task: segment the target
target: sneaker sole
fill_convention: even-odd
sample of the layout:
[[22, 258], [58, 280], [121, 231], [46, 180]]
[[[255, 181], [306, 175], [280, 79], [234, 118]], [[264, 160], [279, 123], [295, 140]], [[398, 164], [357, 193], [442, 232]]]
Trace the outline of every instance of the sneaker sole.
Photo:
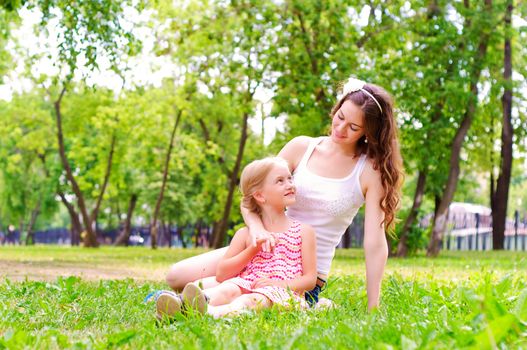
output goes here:
[[183, 301], [188, 307], [197, 311], [202, 314], [206, 314], [208, 305], [207, 299], [200, 287], [193, 283], [190, 283], [186, 285], [181, 294]]
[[176, 314], [181, 312], [182, 306], [182, 302], [177, 298], [169, 294], [161, 294], [157, 300], [156, 303], [157, 318], [160, 320], [164, 318], [173, 318]]

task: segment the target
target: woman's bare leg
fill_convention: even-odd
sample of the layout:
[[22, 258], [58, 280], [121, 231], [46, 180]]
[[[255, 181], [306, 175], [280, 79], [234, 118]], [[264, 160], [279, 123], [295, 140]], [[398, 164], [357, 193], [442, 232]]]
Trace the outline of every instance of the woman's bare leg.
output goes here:
[[207, 312], [216, 318], [222, 317], [228, 315], [235, 315], [240, 313], [240, 311], [250, 309], [254, 309], [256, 310], [270, 307], [272, 304], [270, 300], [265, 296], [261, 294], [255, 293], [248, 294], [244, 294], [235, 299], [229, 304], [217, 306], [209, 305]]
[[199, 280], [203, 283], [203, 288], [208, 288], [218, 284], [215, 280], [216, 269], [220, 260], [224, 255], [228, 247], [225, 247], [189, 258], [178, 262], [171, 266], [166, 277], [167, 284], [175, 291], [181, 291], [187, 283]]
[[215, 287], [219, 285], [220, 283], [217, 281], [215, 276], [210, 276], [212, 277], [207, 277], [194, 281], [199, 287], [203, 289], [207, 289]]

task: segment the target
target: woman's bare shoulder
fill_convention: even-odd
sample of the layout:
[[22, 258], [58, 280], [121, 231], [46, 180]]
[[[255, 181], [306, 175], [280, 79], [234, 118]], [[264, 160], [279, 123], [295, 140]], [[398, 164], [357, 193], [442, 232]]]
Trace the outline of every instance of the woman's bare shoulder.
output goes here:
[[278, 155], [278, 156], [283, 158], [287, 161], [289, 165], [291, 170], [295, 169], [303, 155], [306, 151], [310, 142], [314, 139], [308, 136], [297, 136], [288, 142], [281, 150]]
[[287, 148], [299, 150], [305, 150], [313, 139], [313, 137], [301, 135], [293, 138], [285, 145], [283, 149]]
[[368, 188], [375, 188], [382, 187], [381, 175], [380, 170], [375, 168], [375, 164], [372, 158], [367, 157], [365, 163], [364, 169], [360, 177], [360, 181], [363, 193], [367, 192]]

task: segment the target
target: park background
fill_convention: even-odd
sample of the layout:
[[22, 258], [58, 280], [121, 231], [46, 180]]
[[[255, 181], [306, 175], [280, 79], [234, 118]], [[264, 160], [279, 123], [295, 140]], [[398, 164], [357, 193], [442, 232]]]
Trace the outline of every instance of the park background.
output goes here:
[[[344, 304], [346, 287], [359, 301], [346, 306], [351, 316], [355, 329], [374, 329], [354, 338], [339, 338], [343, 346], [372, 343], [382, 338], [386, 346], [418, 347], [442, 344], [446, 347], [519, 345], [525, 333], [525, 272], [525, 257], [519, 253], [446, 253], [444, 260], [426, 260], [422, 255], [437, 256], [443, 249], [526, 250], [527, 185], [526, 135], [527, 125], [527, 7], [523, 1], [214, 1], [3, 1], [0, 10], [0, 240], [25, 246], [2, 248], [4, 308], [5, 319], [27, 324], [3, 333], [3, 344], [32, 344], [41, 341], [60, 346], [77, 335], [50, 316], [54, 306], [76, 302], [81, 289], [93, 300], [110, 286], [62, 276], [55, 282], [8, 281], [12, 263], [56, 261], [70, 265], [76, 256], [90, 266], [133, 266], [145, 280], [150, 266], [158, 271], [177, 259], [204, 251], [175, 249], [144, 252], [138, 248], [100, 248], [98, 252], [81, 248], [29, 247], [35, 243], [58, 243], [85, 246], [144, 244], [148, 246], [221, 247], [242, 223], [237, 186], [241, 168], [251, 160], [276, 153], [294, 135], [326, 135], [330, 123], [329, 114], [339, 87], [350, 75], [385, 87], [394, 97], [406, 177], [396, 233], [388, 237], [391, 254], [418, 260], [389, 262], [388, 288], [382, 299], [393, 308], [398, 299], [416, 314], [427, 305], [435, 311], [436, 333], [424, 322], [403, 337], [392, 322], [403, 312], [389, 307], [372, 316], [364, 311], [362, 252], [348, 249], [337, 254], [335, 288], [329, 296]], [[149, 337], [139, 331], [117, 331], [118, 310], [98, 310], [109, 315], [117, 335], [98, 331], [82, 344], [125, 344]], [[60, 290], [66, 300], [31, 305], [11, 307], [31, 289], [45, 294]], [[115, 297], [114, 304], [124, 296], [135, 300], [153, 284], [114, 282], [116, 290], [131, 288], [132, 292]], [[342, 247], [361, 247], [361, 215], [342, 242]], [[436, 278], [407, 266], [415, 263], [425, 268], [438, 263]], [[433, 308], [429, 303], [448, 294], [452, 302]], [[139, 318], [127, 320], [133, 323], [146, 318], [144, 309], [129, 305]], [[311, 339], [284, 333], [291, 345]], [[81, 328], [99, 327], [80, 313]], [[26, 311], [36, 307], [49, 312], [39, 316]], [[333, 313], [324, 324], [329, 326], [339, 313]], [[472, 319], [457, 319], [464, 310]], [[400, 325], [411, 329], [415, 319]], [[248, 332], [242, 323], [234, 332]], [[409, 305], [418, 294], [418, 307]], [[377, 326], [375, 317], [388, 317]], [[341, 332], [351, 332], [350, 326], [342, 326]]]

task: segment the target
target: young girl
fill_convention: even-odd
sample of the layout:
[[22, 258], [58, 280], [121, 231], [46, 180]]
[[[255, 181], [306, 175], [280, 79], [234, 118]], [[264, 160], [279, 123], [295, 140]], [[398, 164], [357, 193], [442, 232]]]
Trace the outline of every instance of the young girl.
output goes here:
[[160, 293], [156, 303], [158, 318], [165, 316], [172, 317], [184, 307], [194, 308], [201, 313], [208, 313], [216, 317], [238, 313], [243, 310], [266, 308], [276, 303], [285, 306], [294, 306], [307, 307], [303, 295], [314, 288], [317, 280], [316, 261], [316, 248], [314, 231], [310, 226], [304, 225], [286, 216], [285, 207], [295, 202], [295, 189], [287, 162], [279, 157], [255, 160], [244, 168], [241, 177], [242, 206], [260, 217], [263, 225], [273, 235], [275, 242], [274, 251], [264, 252], [261, 248], [266, 239], [258, 240], [256, 245], [252, 244], [249, 230], [245, 227], [237, 231], [217, 268], [216, 279], [220, 284], [211, 288], [201, 289], [198, 283], [193, 282], [186, 285], [180, 296], [172, 292]]

